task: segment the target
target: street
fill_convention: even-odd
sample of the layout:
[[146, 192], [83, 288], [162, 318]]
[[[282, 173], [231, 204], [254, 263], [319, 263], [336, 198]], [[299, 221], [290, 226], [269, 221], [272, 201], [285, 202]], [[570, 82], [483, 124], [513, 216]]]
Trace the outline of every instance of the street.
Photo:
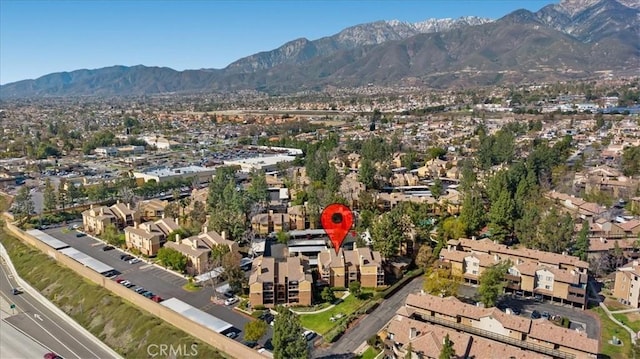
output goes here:
[[418, 293], [422, 288], [424, 276], [419, 276], [410, 282], [389, 298], [383, 301], [383, 303], [371, 313], [367, 315], [357, 323], [355, 327], [349, 329], [338, 341], [334, 343], [328, 348], [317, 348], [313, 354], [313, 358], [349, 358], [355, 356], [353, 353], [368, 339], [378, 332], [381, 329], [392, 319], [398, 309], [404, 305], [407, 297], [411, 293]]
[[[41, 358], [46, 352], [53, 352], [67, 359], [72, 358], [96, 358], [100, 359], [114, 357], [111, 353], [104, 350], [95, 337], [88, 337], [26, 292], [15, 295], [11, 294], [12, 289], [18, 287], [17, 282], [8, 269], [7, 265], [3, 260], [0, 269], [0, 296], [3, 302], [16, 305], [12, 310], [2, 306], [2, 320], [0, 324], [2, 328], [2, 357], [25, 358]], [[5, 346], [6, 338], [21, 338], [22, 342], [30, 343], [21, 349], [12, 343], [13, 347]], [[18, 329], [33, 339], [31, 341], [25, 340], [23, 336], [17, 334]], [[8, 354], [10, 350], [20, 350], [20, 356], [12, 356]], [[37, 347], [29, 347], [33, 341], [37, 341]], [[34, 351], [39, 351], [38, 357], [33, 355]], [[40, 352], [45, 347], [46, 351]]]

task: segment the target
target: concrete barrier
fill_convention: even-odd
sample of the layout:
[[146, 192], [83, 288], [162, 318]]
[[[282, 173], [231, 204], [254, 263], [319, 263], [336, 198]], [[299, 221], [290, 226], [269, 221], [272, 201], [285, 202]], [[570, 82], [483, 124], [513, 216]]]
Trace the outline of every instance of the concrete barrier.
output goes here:
[[7, 223], [7, 228], [12, 234], [23, 242], [37, 248], [54, 259], [59, 263], [71, 269], [82, 276], [117, 295], [141, 309], [165, 321], [170, 324], [232, 357], [244, 359], [256, 357], [260, 354], [244, 345], [212, 330], [177, 313], [170, 309], [140, 295], [84, 266], [78, 262], [62, 254], [26, 233], [11, 223]]

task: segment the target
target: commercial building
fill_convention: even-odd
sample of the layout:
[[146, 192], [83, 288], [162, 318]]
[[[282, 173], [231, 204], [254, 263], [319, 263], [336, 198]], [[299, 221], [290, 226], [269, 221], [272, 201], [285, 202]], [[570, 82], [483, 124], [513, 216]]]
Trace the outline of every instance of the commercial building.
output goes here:
[[453, 273], [463, 277], [468, 282], [477, 283], [479, 277], [484, 269], [499, 263], [507, 261], [511, 263], [506, 276], [507, 281], [505, 292], [521, 292], [527, 296], [539, 295], [545, 299], [557, 302], [570, 304], [584, 309], [586, 305], [587, 275], [589, 264], [576, 257], [563, 254], [552, 253], [524, 248], [513, 248], [492, 242], [488, 239], [477, 240], [463, 238], [458, 240], [450, 240], [446, 249], [442, 250], [440, 254], [440, 265], [450, 268]]
[[185, 179], [189, 178], [196, 179], [198, 183], [208, 183], [211, 179], [216, 170], [214, 167], [188, 166], [186, 167], [172, 168], [162, 167], [156, 168], [143, 172], [133, 172], [133, 175], [137, 182], [144, 183], [153, 180], [157, 183], [170, 181], [177, 179]]
[[318, 255], [318, 269], [321, 281], [332, 287], [343, 287], [348, 288], [350, 282], [359, 281], [363, 287], [376, 287], [384, 285], [384, 279], [385, 275], [382, 263], [382, 259], [380, 253], [367, 247], [350, 250], [340, 249], [337, 254], [334, 249], [328, 249], [322, 252]]
[[226, 166], [239, 166], [242, 172], [250, 172], [254, 170], [262, 170], [266, 172], [276, 171], [280, 162], [288, 163], [294, 161], [296, 157], [288, 155], [278, 154], [276, 155], [262, 155], [255, 157], [223, 161]]
[[249, 300], [253, 307], [260, 305], [271, 307], [277, 305], [286, 304], [304, 305], [308, 306], [312, 304], [312, 276], [310, 273], [308, 259], [303, 256], [287, 257], [281, 258], [259, 256], [254, 260], [251, 274], [249, 280], [249, 287], [250, 289]]

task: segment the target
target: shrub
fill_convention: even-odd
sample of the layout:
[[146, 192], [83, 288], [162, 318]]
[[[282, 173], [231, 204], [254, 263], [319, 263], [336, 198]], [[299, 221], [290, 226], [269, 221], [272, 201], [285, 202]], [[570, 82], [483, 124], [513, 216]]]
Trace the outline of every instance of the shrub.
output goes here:
[[267, 308], [263, 305], [256, 305], [254, 308], [254, 310], [264, 310]]
[[252, 317], [255, 318], [259, 318], [264, 314], [264, 310], [254, 310], [251, 314]]

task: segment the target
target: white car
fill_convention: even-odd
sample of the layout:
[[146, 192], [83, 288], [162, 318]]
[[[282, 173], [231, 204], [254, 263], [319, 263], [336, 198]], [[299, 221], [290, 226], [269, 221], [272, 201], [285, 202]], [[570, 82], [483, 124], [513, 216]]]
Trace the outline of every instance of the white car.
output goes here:
[[236, 297], [232, 297], [225, 300], [225, 305], [230, 306], [228, 305], [232, 305], [238, 302], [240, 300]]
[[138, 258], [134, 258], [128, 261], [130, 262], [127, 263], [131, 264], [135, 264], [140, 262], [141, 260]]
[[227, 337], [231, 339], [233, 339], [237, 337], [238, 336], [237, 332], [230, 332], [226, 334]]

